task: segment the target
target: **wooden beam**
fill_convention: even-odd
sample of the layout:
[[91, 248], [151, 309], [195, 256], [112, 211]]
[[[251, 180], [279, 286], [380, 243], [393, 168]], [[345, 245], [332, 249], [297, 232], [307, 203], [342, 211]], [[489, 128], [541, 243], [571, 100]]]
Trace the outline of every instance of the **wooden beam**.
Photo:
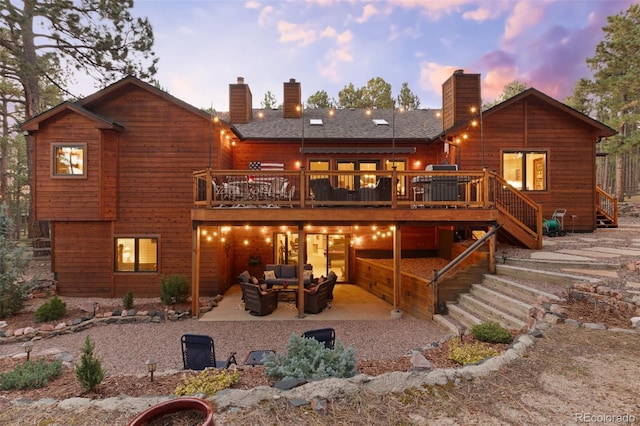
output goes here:
[[304, 229], [304, 225], [301, 223], [298, 224], [298, 298], [298, 311], [297, 318], [305, 318], [304, 309], [304, 271], [306, 248], [306, 233]]
[[191, 288], [192, 302], [192, 317], [199, 318], [199, 305], [200, 283], [200, 253], [201, 249], [200, 244], [200, 225], [197, 228], [192, 230], [192, 284]]
[[394, 310], [398, 311], [400, 309], [401, 299], [401, 245], [401, 229], [399, 224], [396, 224], [393, 235], [393, 255], [394, 271], [393, 275], [394, 297]]

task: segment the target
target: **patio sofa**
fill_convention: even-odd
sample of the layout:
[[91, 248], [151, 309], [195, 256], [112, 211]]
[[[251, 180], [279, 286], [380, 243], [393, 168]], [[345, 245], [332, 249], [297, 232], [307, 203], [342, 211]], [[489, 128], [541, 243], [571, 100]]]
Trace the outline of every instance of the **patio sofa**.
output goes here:
[[[264, 281], [269, 288], [275, 284], [282, 284], [286, 283], [290, 285], [298, 285], [298, 265], [294, 264], [266, 264], [264, 274], [265, 272]], [[309, 285], [313, 279], [312, 270], [313, 268], [311, 264], [305, 264], [304, 267], [305, 272], [304, 283], [305, 286]]]
[[345, 188], [340, 187], [336, 188], [332, 186], [329, 178], [318, 178], [316, 179], [310, 179], [309, 183], [313, 196], [313, 203], [321, 202], [317, 205], [322, 205], [322, 201], [348, 201], [349, 191]]
[[359, 190], [359, 201], [391, 201], [392, 191], [392, 177], [380, 177], [377, 182], [375, 187], [361, 187]]

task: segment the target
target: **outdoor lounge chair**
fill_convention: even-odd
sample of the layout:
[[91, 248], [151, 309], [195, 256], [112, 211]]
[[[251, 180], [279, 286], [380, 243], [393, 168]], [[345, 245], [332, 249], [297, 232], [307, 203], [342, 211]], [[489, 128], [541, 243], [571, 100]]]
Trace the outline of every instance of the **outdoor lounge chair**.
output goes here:
[[182, 354], [184, 369], [195, 370], [203, 370], [208, 367], [221, 368], [228, 368], [232, 363], [237, 364], [235, 357], [235, 352], [232, 352], [226, 361], [217, 361], [216, 359], [213, 339], [209, 335], [186, 334], [181, 337]]
[[262, 291], [258, 285], [249, 283], [243, 283], [241, 284], [243, 292], [245, 304], [245, 310], [249, 310], [251, 315], [260, 316], [269, 315], [277, 308], [278, 300], [278, 291]]
[[319, 285], [304, 290], [304, 312], [307, 313], [318, 314], [327, 306], [328, 302], [327, 298], [330, 287], [330, 282], [327, 280], [324, 281], [317, 284]]
[[332, 328], [324, 328], [322, 329], [316, 329], [307, 331], [302, 334], [302, 338], [312, 338], [320, 342], [324, 343], [326, 349], [333, 349], [335, 344], [335, 330]]

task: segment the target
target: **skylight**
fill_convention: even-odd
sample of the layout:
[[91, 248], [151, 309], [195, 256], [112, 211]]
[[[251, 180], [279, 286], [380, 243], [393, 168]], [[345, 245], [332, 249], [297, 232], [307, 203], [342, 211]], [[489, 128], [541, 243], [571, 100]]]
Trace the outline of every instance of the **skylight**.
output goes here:
[[372, 119], [373, 122], [376, 126], [381, 125], [389, 125], [389, 123], [384, 119]]
[[319, 126], [317, 125], [322, 126], [323, 124], [323, 123], [322, 119], [310, 119], [309, 121], [310, 125], [315, 126], [313, 125]]

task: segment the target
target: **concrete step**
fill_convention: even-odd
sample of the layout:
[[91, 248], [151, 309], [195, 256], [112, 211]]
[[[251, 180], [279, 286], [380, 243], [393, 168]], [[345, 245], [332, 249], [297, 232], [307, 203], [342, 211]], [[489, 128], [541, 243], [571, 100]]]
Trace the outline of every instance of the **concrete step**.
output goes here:
[[574, 282], [587, 282], [595, 284], [599, 283], [601, 280], [597, 278], [581, 275], [545, 270], [514, 266], [504, 265], [496, 265], [496, 272], [498, 275], [515, 278], [527, 280], [558, 284], [564, 286]]
[[526, 322], [528, 322], [529, 312], [532, 306], [533, 305], [524, 302], [491, 289], [483, 285], [477, 284], [473, 284], [471, 288], [471, 294], [478, 299], [483, 301], [488, 304], [498, 308], [514, 317]]
[[[622, 268], [622, 265], [618, 263], [605, 263], [590, 261], [579, 261], [561, 260], [553, 261], [545, 259], [529, 259], [525, 258], [521, 259], [517, 258], [506, 258], [503, 263], [509, 266], [517, 266], [535, 270], [539, 268], [553, 269], [557, 270], [569, 268], [576, 268], [588, 270], [590, 269], [597, 270], [618, 270]], [[562, 256], [562, 252], [557, 256]]]
[[490, 289], [503, 294], [520, 300], [530, 304], [535, 304], [539, 296], [544, 296], [548, 298], [552, 301], [561, 301], [561, 298], [553, 294], [527, 286], [497, 275], [485, 274], [482, 284]]
[[445, 330], [455, 335], [460, 335], [460, 324], [449, 315], [435, 314], [433, 316], [433, 321], [440, 326]]
[[448, 315], [468, 329], [470, 329], [475, 325], [484, 321], [482, 319], [469, 312], [462, 307], [456, 302], [447, 302]]
[[474, 316], [483, 320], [483, 322], [490, 321], [495, 321], [499, 323], [504, 327], [508, 329], [523, 329], [527, 326], [527, 322], [511, 315], [495, 307], [490, 305], [468, 293], [466, 294], [461, 294], [458, 302], [463, 308]]

